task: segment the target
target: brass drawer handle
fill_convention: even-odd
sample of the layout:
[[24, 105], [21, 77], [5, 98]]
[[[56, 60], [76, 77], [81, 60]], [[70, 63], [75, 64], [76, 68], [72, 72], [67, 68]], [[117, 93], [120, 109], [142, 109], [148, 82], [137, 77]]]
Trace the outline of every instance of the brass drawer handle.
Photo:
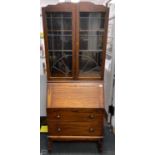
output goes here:
[[94, 119], [95, 118], [94, 114], [93, 114], [89, 115], [90, 120], [91, 119]]
[[57, 131], [60, 132], [61, 132], [61, 128], [57, 128]]
[[59, 120], [61, 116], [59, 114], [56, 116]]
[[94, 132], [95, 131], [94, 128], [90, 128], [89, 130], [90, 132]]

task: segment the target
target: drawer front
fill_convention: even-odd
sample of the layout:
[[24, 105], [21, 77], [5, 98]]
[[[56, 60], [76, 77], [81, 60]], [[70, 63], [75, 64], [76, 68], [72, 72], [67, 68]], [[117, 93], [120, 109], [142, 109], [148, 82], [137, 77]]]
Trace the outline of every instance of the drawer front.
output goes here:
[[99, 120], [102, 121], [103, 119], [103, 112], [102, 110], [88, 109], [71, 109], [57, 110], [49, 109], [47, 110], [48, 120], [51, 121], [64, 121], [77, 122], [81, 122], [86, 121], [86, 122]]
[[101, 122], [93, 123], [83, 122], [73, 123], [75, 122], [70, 123], [58, 122], [52, 122], [54, 121], [50, 122], [49, 120], [48, 125], [48, 131], [49, 135], [56, 136], [102, 136], [103, 134], [103, 123]]

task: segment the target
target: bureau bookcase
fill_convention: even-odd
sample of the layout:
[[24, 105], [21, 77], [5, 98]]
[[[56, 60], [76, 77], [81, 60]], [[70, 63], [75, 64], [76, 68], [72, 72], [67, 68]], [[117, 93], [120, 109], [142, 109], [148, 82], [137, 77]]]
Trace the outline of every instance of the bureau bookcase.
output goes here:
[[104, 80], [104, 71], [106, 51], [107, 35], [109, 8], [102, 5], [98, 5], [88, 2], [82, 2], [78, 3], [62, 3], [55, 5], [49, 5], [43, 8], [42, 9], [43, 23], [45, 47], [46, 58], [47, 74], [48, 81], [47, 84], [47, 111], [48, 133], [48, 148], [51, 152], [53, 141], [95, 141], [99, 142], [101, 150], [102, 141], [104, 137], [103, 127], [104, 127]]

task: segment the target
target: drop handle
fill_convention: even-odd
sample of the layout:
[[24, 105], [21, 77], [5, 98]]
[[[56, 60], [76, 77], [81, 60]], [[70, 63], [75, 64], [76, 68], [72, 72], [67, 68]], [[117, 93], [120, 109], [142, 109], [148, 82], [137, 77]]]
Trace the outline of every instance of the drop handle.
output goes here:
[[56, 116], [59, 120], [60, 119], [60, 115], [59, 114]]
[[89, 130], [90, 132], [94, 132], [94, 128], [90, 128]]
[[61, 128], [57, 128], [57, 131], [60, 132], [61, 132]]
[[92, 114], [90, 115], [89, 116], [90, 119], [94, 119], [96, 117]]

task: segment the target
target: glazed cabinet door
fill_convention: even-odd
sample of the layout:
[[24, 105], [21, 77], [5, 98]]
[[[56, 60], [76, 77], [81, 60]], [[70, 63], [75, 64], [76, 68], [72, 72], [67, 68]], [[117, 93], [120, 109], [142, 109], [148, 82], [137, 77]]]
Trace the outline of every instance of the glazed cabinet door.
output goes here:
[[99, 80], [103, 79], [104, 75], [104, 69], [106, 49], [107, 30], [108, 24], [108, 15], [109, 9], [102, 5], [96, 5], [92, 3], [88, 2], [82, 2], [78, 3], [65, 3], [54, 5], [50, 5], [42, 9], [43, 20], [44, 34], [46, 57], [48, 81], [55, 80]]
[[78, 25], [77, 34], [78, 34], [76, 39], [79, 43], [77, 48], [78, 58], [78, 64], [77, 62], [78, 70], [78, 79], [101, 79], [103, 78], [104, 70], [104, 63], [106, 48], [106, 40], [105, 40], [107, 36], [107, 24], [106, 26], [107, 20], [107, 14], [108, 10], [103, 6], [84, 3], [80, 3], [78, 6], [78, 15], [77, 13], [78, 19]]
[[73, 4], [60, 4], [54, 6], [54, 5], [43, 8], [43, 19], [45, 44], [47, 68], [48, 79], [50, 80], [55, 79], [73, 79], [74, 77], [74, 66], [75, 53], [74, 46], [75, 34], [74, 32], [75, 28], [75, 24], [74, 19], [75, 21], [74, 13], [75, 13]]

